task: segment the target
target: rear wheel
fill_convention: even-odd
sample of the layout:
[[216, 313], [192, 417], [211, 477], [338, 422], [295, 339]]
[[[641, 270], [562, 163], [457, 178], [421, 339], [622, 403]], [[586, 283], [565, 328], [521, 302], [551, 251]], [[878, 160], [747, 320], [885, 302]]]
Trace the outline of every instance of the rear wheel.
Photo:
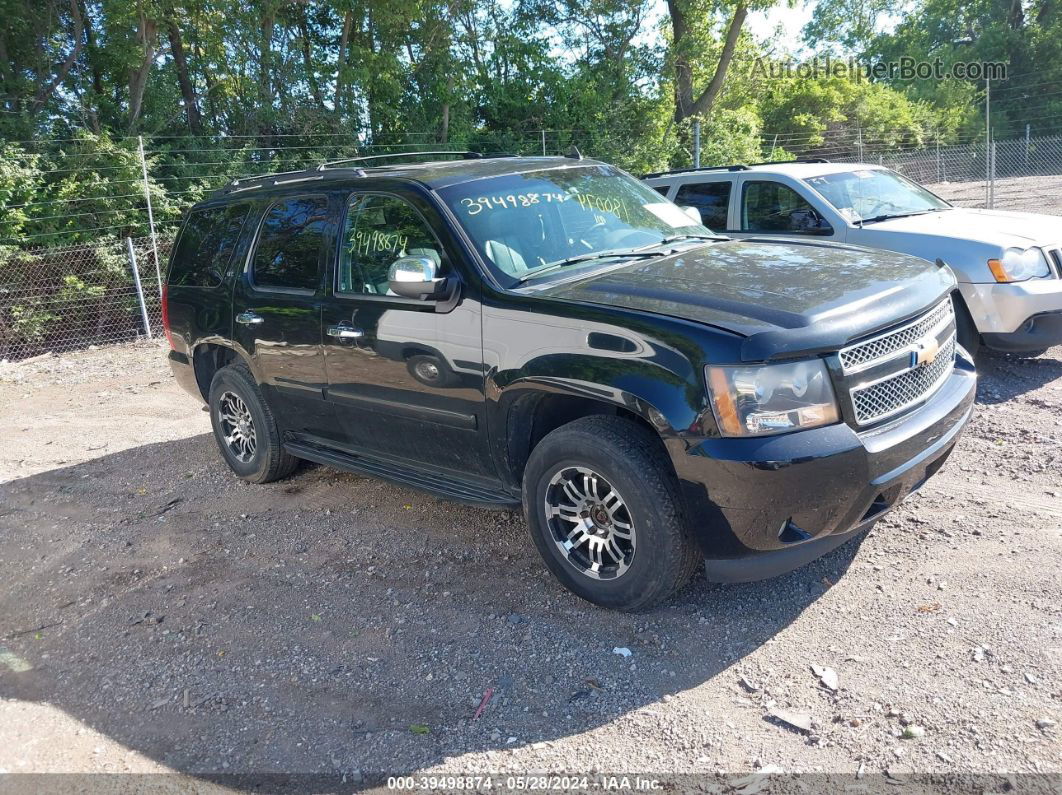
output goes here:
[[582, 598], [605, 607], [631, 611], [652, 607], [675, 593], [687, 583], [701, 563], [701, 555], [689, 535], [681, 514], [677, 482], [656, 439], [641, 426], [619, 417], [597, 416], [582, 418], [551, 432], [534, 448], [524, 473], [524, 508], [532, 537], [547, 567], [570, 590]]
[[298, 464], [298, 459], [284, 451], [275, 419], [249, 369], [241, 362], [220, 369], [212, 379], [208, 402], [215, 439], [225, 461], [237, 476], [251, 483], [264, 483], [279, 479], [291, 473]]

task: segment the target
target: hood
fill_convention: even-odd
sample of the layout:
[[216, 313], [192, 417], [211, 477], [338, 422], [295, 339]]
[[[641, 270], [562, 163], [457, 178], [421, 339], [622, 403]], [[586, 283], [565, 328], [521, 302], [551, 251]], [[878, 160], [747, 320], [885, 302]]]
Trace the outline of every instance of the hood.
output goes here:
[[836, 350], [853, 339], [918, 315], [955, 287], [951, 271], [915, 257], [836, 244], [790, 240], [760, 239], [715, 243], [544, 288], [539, 295], [560, 299], [621, 307], [670, 316], [722, 328], [746, 337], [742, 347], [742, 359], [751, 361]]
[[1062, 218], [1032, 213], [966, 208], [954, 208], [949, 210], [889, 220], [867, 225], [866, 230], [956, 238], [1007, 248], [1025, 248], [1035, 245], [1054, 247], [1062, 243]]

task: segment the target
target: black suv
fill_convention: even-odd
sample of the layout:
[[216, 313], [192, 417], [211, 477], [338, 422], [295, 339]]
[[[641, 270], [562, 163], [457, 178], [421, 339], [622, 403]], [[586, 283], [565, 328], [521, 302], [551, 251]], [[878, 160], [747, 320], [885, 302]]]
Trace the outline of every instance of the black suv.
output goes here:
[[942, 466], [971, 412], [975, 383], [974, 365], [955, 339], [951, 271], [912, 257], [823, 242], [761, 239], [737, 242], [714, 234], [687, 212], [615, 167], [578, 156], [484, 158], [471, 153], [431, 153], [435, 160], [376, 166], [367, 158], [234, 182], [190, 210], [171, 258], [163, 310], [172, 367], [183, 388], [207, 402], [220, 452], [237, 476], [259, 484], [285, 476], [303, 459], [389, 479], [472, 504], [523, 508], [535, 544], [550, 570], [573, 592], [597, 604], [624, 609], [646, 608], [680, 589], [705, 558], [710, 579], [736, 581], [768, 577], [811, 561], [868, 527]]

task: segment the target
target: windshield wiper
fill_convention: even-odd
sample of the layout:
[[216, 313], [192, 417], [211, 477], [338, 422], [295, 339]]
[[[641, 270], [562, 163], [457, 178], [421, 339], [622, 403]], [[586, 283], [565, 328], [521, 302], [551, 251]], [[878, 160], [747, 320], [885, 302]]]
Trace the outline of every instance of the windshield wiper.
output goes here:
[[923, 210], [898, 213], [892, 213], [882, 214], [868, 218], [860, 218], [859, 223], [860, 227], [865, 224], [870, 223], [874, 223], [893, 219], [909, 217], [936, 212], [940, 212], [948, 208], [932, 208]]
[[[620, 258], [639, 258], [665, 256], [665, 252], [652, 252], [635, 249], [624, 249], [620, 250], [607, 250], [576, 255], [548, 264], [527, 272], [517, 283], [522, 284], [530, 279], [545, 273], [551, 272], [572, 265], [601, 259]], [[654, 247], [661, 244], [655, 242]]]
[[650, 245], [642, 248], [652, 248], [663, 245], [688, 239], [694, 239], [724, 241], [731, 239], [724, 235], [692, 233], [686, 234], [680, 234], [667, 237], [656, 243]]
[[667, 252], [653, 251], [663, 246], [686, 239], [721, 240], [728, 240], [729, 238], [722, 236], [691, 233], [670, 236], [646, 245], [625, 249], [612, 249], [575, 255], [555, 262], [544, 265], [525, 274], [517, 283], [521, 284], [536, 276], [572, 265], [601, 259], [616, 258], [641, 258], [666, 256]]

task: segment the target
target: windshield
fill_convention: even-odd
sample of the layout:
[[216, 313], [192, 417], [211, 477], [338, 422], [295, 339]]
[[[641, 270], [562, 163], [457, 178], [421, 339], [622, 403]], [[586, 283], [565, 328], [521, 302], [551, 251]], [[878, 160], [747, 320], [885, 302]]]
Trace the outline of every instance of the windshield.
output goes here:
[[831, 174], [809, 178], [805, 180], [850, 221], [856, 221], [927, 212], [948, 209], [950, 205], [915, 183], [892, 171], [881, 169], [867, 169]]
[[581, 264], [589, 268], [595, 261], [623, 256], [624, 252], [647, 248], [687, 235], [698, 237], [710, 236], [710, 231], [649, 187], [609, 166], [596, 165], [550, 169], [476, 180], [442, 189], [438, 192], [461, 223], [485, 260], [511, 285], [534, 276], [537, 271], [554, 271], [558, 265]]

